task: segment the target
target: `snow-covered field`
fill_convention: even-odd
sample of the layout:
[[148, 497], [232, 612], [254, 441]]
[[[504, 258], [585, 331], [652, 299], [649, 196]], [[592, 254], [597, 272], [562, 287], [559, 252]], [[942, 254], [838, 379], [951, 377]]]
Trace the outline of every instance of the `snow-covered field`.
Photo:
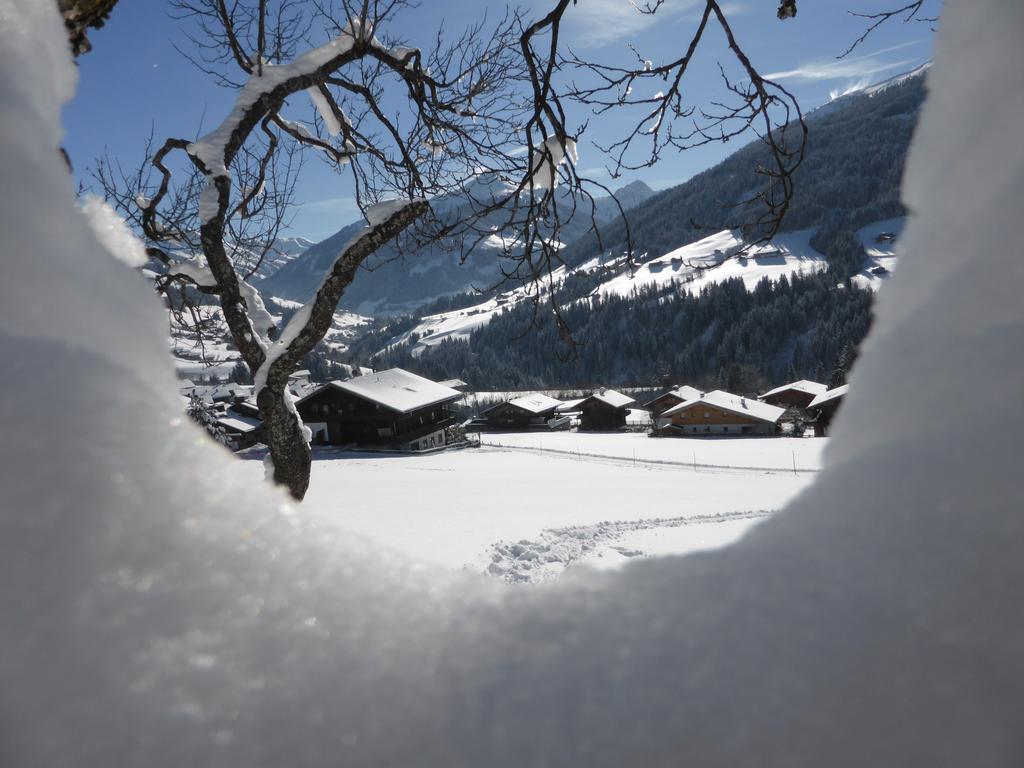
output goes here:
[[[421, 456], [399, 456], [324, 450], [316, 454], [309, 493], [304, 505], [347, 529], [427, 563], [487, 572], [514, 581], [539, 581], [555, 575], [577, 562], [605, 568], [642, 556], [679, 553], [724, 546], [811, 484], [814, 473], [785, 471], [792, 442], [824, 443], [819, 441], [737, 439], [729, 442], [740, 462], [783, 467], [777, 471], [697, 467], [631, 461], [633, 434], [603, 436], [599, 447], [612, 459], [508, 448], [486, 447]], [[670, 461], [678, 454], [677, 445], [699, 441], [640, 438], [651, 444], [645, 455]], [[817, 466], [818, 451], [807, 451], [803, 459], [807, 466]], [[254, 476], [263, 475], [260, 461], [245, 461]], [[726, 463], [726, 452], [715, 449], [705, 457]], [[567, 439], [598, 436], [566, 434]]]

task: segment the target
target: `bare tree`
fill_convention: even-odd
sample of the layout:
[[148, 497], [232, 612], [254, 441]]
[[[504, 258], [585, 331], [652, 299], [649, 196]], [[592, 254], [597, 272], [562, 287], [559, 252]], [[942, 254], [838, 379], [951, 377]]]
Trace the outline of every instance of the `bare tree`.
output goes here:
[[[544, 116], [558, 129], [564, 120], [563, 99], [585, 107], [599, 116], [616, 110], [629, 126], [621, 138], [597, 149], [610, 158], [610, 177], [655, 165], [667, 150], [682, 151], [711, 143], [756, 136], [768, 147], [771, 163], [754, 170], [765, 182], [747, 199], [735, 203], [750, 212], [745, 225], [751, 234], [750, 245], [769, 240], [778, 232], [793, 195], [793, 174], [804, 158], [807, 130], [798, 102], [785, 87], [762, 76], [742, 48], [718, 0], [706, 0], [695, 27], [677, 58], [662, 63], [646, 59], [631, 45], [635, 64], [623, 66], [591, 61], [570, 50], [558, 51], [559, 28], [571, 0], [560, 0], [549, 14], [528, 30], [530, 37], [546, 34], [551, 45], [545, 55], [538, 56], [536, 93], [543, 96]], [[723, 97], [706, 105], [687, 105], [683, 93], [684, 78], [711, 25], [716, 25], [725, 37], [727, 48], [739, 67], [740, 77], [730, 76], [725, 66], [719, 65], [723, 86]], [[573, 81], [558, 89], [553, 82], [553, 73], [565, 69], [575, 73]], [[777, 12], [779, 20], [796, 16], [795, 0], [783, 0]], [[651, 0], [636, 7], [639, 13], [657, 14], [666, 0]]]
[[[549, 208], [556, 177], [573, 141], [564, 135], [521, 156], [517, 151], [526, 117], [534, 106], [521, 87], [527, 71], [519, 52], [522, 19], [512, 11], [489, 27], [480, 22], [450, 43], [436, 35], [429, 49], [413, 48], [386, 36], [387, 22], [408, 4], [403, 0], [293, 1], [175, 0], [173, 5], [195, 44], [189, 58], [222, 85], [238, 90], [233, 108], [217, 128], [196, 139], [172, 138], [149, 145], [149, 164], [131, 174], [104, 160], [94, 173], [105, 193], [145, 236], [149, 254], [163, 266], [157, 283], [183, 318], [195, 311], [189, 295], [215, 296], [235, 345], [254, 374], [256, 391], [276, 479], [300, 499], [308, 486], [310, 463], [308, 440], [287, 388], [288, 376], [329, 329], [337, 303], [362, 262], [407, 229], [411, 244], [467, 232], [468, 250], [496, 231], [521, 230], [508, 274], [539, 273], [544, 268], [534, 259], [551, 257], [550, 237], [557, 232], [557, 219]], [[341, 250], [313, 298], [280, 329], [249, 281], [285, 220], [294, 195], [294, 181], [302, 151], [315, 151], [339, 169], [350, 170], [369, 225]], [[483, 176], [492, 176], [502, 183], [492, 194], [475, 196], [455, 220], [431, 214], [429, 201]], [[309, 98], [316, 112], [308, 123], [286, 117]], [[310, 29], [328, 30], [328, 41], [315, 46]]]
[[850, 15], [867, 22], [867, 26], [862, 34], [857, 37], [844, 52], [837, 57], [841, 59], [849, 55], [873, 33], [877, 28], [895, 18], [900, 19], [905, 23], [913, 21], [934, 24], [938, 21], [938, 16], [932, 15], [925, 15], [924, 10], [929, 0], [915, 0], [901, 7], [873, 13], [866, 13], [850, 11]]

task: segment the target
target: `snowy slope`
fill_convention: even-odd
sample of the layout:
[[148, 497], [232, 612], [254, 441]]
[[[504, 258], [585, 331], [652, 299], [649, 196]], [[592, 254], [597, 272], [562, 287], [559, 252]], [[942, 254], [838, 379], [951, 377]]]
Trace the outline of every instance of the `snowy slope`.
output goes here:
[[[474, 230], [445, 238], [443, 242], [417, 247], [407, 242], [403, 253], [392, 242], [368, 260], [342, 298], [342, 306], [366, 314], [391, 314], [409, 312], [438, 297], [494, 285], [502, 278], [501, 262], [506, 246], [515, 253], [517, 232], [498, 230], [506, 224], [507, 213], [497, 213], [478, 223]], [[310, 249], [258, 285], [263, 293], [301, 301], [313, 292], [340, 248], [362, 224], [358, 222], [347, 226]], [[462, 192], [433, 199], [431, 205], [435, 214], [452, 223], [467, 215], [468, 211], [511, 191], [509, 185], [492, 178], [479, 177]], [[581, 207], [578, 213], [563, 225], [559, 237], [566, 242], [576, 240], [592, 227], [589, 208]], [[654, 192], [642, 182], [635, 182], [615, 192], [624, 210], [640, 204]], [[609, 196], [595, 199], [595, 217], [600, 225], [619, 216], [619, 210]], [[477, 244], [478, 232], [489, 225], [494, 233]], [[559, 191], [564, 206], [568, 204], [567, 192]], [[464, 261], [463, 254], [473, 245], [472, 251]]]
[[[824, 270], [827, 265], [824, 257], [810, 246], [811, 231], [782, 233], [771, 243], [750, 248], [745, 254], [736, 256], [744, 244], [736, 232], [725, 230], [646, 262], [632, 272], [624, 271], [601, 282], [591, 295], [628, 297], [635, 290], [652, 288], [668, 290], [674, 286], [691, 293], [697, 293], [705, 286], [735, 278], [741, 279], [749, 292], [762, 278], [777, 279], [781, 277]], [[388, 348], [407, 344], [414, 336], [418, 339], [412, 342], [414, 353], [451, 339], [467, 340], [472, 331], [489, 323], [492, 317], [531, 297], [533, 293], [521, 286], [473, 306], [423, 317], [413, 329], [389, 341]], [[596, 258], [570, 270], [563, 267], [553, 273], [552, 279], [557, 285], [570, 273], [587, 273], [602, 267]]]
[[[867, 288], [877, 291], [887, 280], [895, 268], [898, 257], [896, 249], [906, 221], [905, 216], [874, 223], [858, 230], [857, 234], [865, 249], [868, 258], [859, 273], [853, 276], [853, 282], [860, 287]], [[890, 235], [894, 236], [891, 240]]]
[[775, 280], [784, 275], [801, 274], [826, 269], [827, 263], [823, 255], [811, 248], [809, 241], [813, 233], [809, 230], [778, 235], [773, 242], [752, 247], [742, 255], [736, 255], [744, 244], [737, 232], [725, 230], [646, 262], [632, 274], [625, 273], [605, 282], [597, 290], [595, 294], [603, 296], [629, 296], [634, 290], [650, 288], [668, 288], [675, 284], [682, 290], [696, 294], [705, 286], [735, 278], [741, 278], [748, 291], [753, 289], [760, 280], [766, 277]]

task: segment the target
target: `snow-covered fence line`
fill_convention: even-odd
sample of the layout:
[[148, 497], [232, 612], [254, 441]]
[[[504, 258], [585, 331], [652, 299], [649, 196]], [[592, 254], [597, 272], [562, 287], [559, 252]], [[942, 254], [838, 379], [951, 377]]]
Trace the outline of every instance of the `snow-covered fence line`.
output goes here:
[[818, 468], [800, 468], [795, 465], [795, 458], [792, 466], [752, 466], [702, 463], [695, 461], [689, 462], [676, 460], [641, 458], [630, 456], [566, 450], [529, 446], [518, 446], [486, 441], [480, 438], [480, 447], [533, 452], [558, 454], [572, 458], [605, 460], [620, 464], [651, 467], [676, 467], [696, 470], [725, 470], [743, 472], [791, 472], [795, 474], [813, 474], [818, 472]]

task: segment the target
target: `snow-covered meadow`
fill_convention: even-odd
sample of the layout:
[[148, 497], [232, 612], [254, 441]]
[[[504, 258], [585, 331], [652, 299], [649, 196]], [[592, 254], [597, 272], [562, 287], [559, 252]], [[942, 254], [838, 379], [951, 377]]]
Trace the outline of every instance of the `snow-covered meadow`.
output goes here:
[[[601, 567], [652, 554], [677, 554], [725, 545], [769, 513], [778, 509], [811, 483], [824, 440], [760, 439], [715, 440], [649, 439], [634, 433], [602, 435], [569, 434], [536, 436], [525, 434], [483, 435], [484, 444], [501, 438], [517, 447], [481, 447], [420, 456], [359, 453], [320, 448], [314, 461], [310, 491], [301, 509], [327, 524], [368, 537], [377, 545], [399, 550], [414, 560], [525, 581], [545, 579], [580, 561]], [[806, 471], [794, 473], [789, 465], [795, 443], [812, 445], [800, 455]], [[699, 451], [706, 464], [677, 463], [677, 457]], [[256, 483], [263, 475], [260, 461], [243, 462]], [[597, 454], [573, 453], [567, 449], [576, 438]], [[556, 437], [567, 438], [551, 451], [542, 444]], [[762, 469], [738, 469], [727, 465], [731, 460]], [[638, 442], [646, 459], [631, 457]], [[586, 445], [588, 437], [602, 439]]]

